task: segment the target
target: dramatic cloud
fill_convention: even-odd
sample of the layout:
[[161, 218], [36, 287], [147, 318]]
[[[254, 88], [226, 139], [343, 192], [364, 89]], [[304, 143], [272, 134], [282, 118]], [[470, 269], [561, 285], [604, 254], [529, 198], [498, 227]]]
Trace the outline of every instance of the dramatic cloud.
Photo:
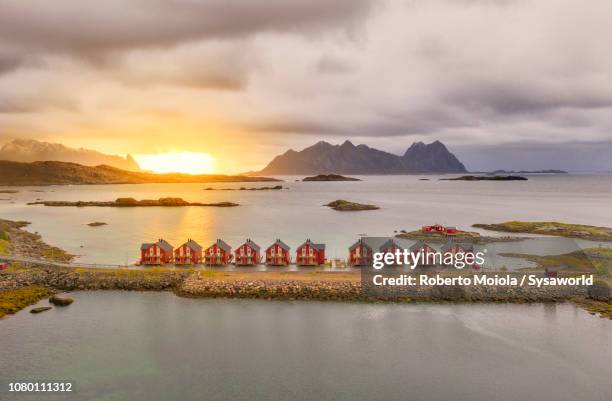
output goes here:
[[[254, 170], [288, 147], [298, 148], [323, 139], [339, 142], [349, 138], [400, 154], [412, 141], [440, 139], [462, 156], [470, 169], [515, 168], [529, 160], [533, 168], [564, 167], [553, 163], [560, 160], [572, 169], [612, 169], [612, 160], [600, 151], [612, 144], [612, 53], [608, 48], [612, 2], [605, 0], [306, 0], [198, 0], [20, 1], [0, 0], [0, 135], [7, 139], [21, 136], [56, 140], [75, 145], [89, 145], [113, 153], [141, 153], [185, 149], [213, 152], [230, 171]], [[568, 157], [572, 148], [579, 149], [581, 157]], [[236, 152], [237, 145], [252, 152]]]
[[294, 0], [289, 2], [282, 0], [243, 1], [227, 0], [109, 0], [105, 1], [87, 0], [58, 0], [51, 2], [43, 0], [26, 0], [22, 1], [0, 0], [0, 37], [12, 43], [42, 51], [63, 51], [71, 53], [89, 54], [102, 51], [165, 46], [204, 39], [216, 39], [241, 36], [262, 32], [287, 31], [306, 31], [310, 33], [361, 17], [369, 8], [370, 0]]

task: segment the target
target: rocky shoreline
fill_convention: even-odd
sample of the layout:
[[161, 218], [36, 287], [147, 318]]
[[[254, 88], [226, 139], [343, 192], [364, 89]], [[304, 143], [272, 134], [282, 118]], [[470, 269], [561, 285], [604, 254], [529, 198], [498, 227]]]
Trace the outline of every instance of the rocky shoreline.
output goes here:
[[469, 302], [535, 303], [572, 301], [588, 310], [591, 305], [594, 311], [604, 317], [612, 318], [612, 306], [609, 287], [601, 288], [562, 286], [551, 286], [542, 288], [497, 286], [432, 286], [398, 287], [398, 291], [377, 292], [380, 288], [363, 288], [360, 273], [311, 272], [307, 273], [294, 272], [281, 275], [275, 273], [259, 272], [237, 273], [191, 270], [152, 269], [148, 270], [56, 268], [11, 269], [0, 273], [0, 293], [26, 287], [44, 287], [54, 291], [98, 290], [173, 291], [179, 296], [194, 298], [242, 298], [272, 300], [302, 300], [360, 302]]
[[22, 228], [29, 226], [30, 222], [20, 221], [13, 221], [0, 219], [0, 245], [4, 244], [6, 248], [3, 253], [0, 246], [0, 255], [5, 254], [20, 257], [25, 257], [60, 262], [69, 262], [75, 257], [60, 248], [49, 245], [44, 242], [39, 234], [35, 233], [30, 233]]

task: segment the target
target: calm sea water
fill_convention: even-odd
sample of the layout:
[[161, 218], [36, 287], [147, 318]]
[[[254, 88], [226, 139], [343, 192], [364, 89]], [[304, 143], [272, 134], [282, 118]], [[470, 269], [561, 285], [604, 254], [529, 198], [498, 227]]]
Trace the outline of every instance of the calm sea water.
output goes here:
[[[551, 220], [587, 224], [612, 226], [612, 175], [571, 175], [531, 176], [527, 182], [484, 182], [438, 181], [439, 176], [364, 176], [362, 182], [295, 182], [299, 177], [282, 177], [285, 191], [204, 191], [206, 187], [222, 188], [257, 187], [271, 183], [163, 184], [88, 186], [60, 186], [19, 188], [19, 194], [0, 194], [0, 217], [32, 221], [30, 230], [40, 232], [46, 241], [79, 255], [81, 262], [123, 264], [137, 261], [140, 243], [163, 237], [177, 246], [190, 237], [207, 247], [219, 236], [235, 247], [250, 237], [264, 247], [280, 237], [294, 249], [307, 238], [328, 244], [328, 257], [345, 258], [348, 247], [362, 234], [373, 236], [390, 236], [396, 230], [413, 230], [423, 225], [437, 223], [468, 229], [474, 223], [486, 223], [510, 220]], [[118, 197], [155, 198], [169, 196], [180, 197], [193, 202], [233, 201], [242, 205], [235, 208], [213, 208], [195, 207], [173, 208], [57, 208], [24, 205], [35, 200], [113, 200]], [[379, 205], [381, 210], [362, 212], [337, 212], [321, 205], [337, 199], [343, 199]], [[550, 248], [545, 244], [522, 243], [503, 250], [535, 252]], [[556, 251], [573, 250], [577, 242], [572, 241], [552, 246]], [[107, 222], [107, 226], [93, 228], [85, 225], [94, 221]], [[594, 246], [578, 241], [579, 245]]]
[[[71, 306], [33, 315], [25, 311], [0, 321], [0, 358], [2, 369], [0, 377], [0, 400], [147, 400], [151, 401], [228, 400], [329, 400], [528, 401], [608, 401], [612, 392], [612, 322], [592, 316], [570, 305], [386, 305], [238, 300], [183, 299], [167, 293], [102, 292], [72, 293], [76, 301]], [[46, 394], [30, 395], [7, 393], [8, 381], [73, 381], [74, 393], [58, 395]]]

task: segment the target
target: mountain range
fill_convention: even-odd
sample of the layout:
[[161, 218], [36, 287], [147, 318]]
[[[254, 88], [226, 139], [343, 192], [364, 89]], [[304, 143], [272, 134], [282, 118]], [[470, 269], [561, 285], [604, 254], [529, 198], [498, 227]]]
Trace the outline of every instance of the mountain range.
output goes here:
[[0, 149], [0, 160], [23, 162], [48, 161], [57, 161], [75, 163], [87, 166], [91, 166], [106, 165], [129, 171], [140, 171], [140, 167], [130, 154], [125, 157], [104, 154], [98, 151], [81, 148], [71, 148], [61, 144], [25, 139], [17, 139], [3, 145]]
[[300, 151], [289, 150], [283, 154], [275, 157], [267, 166], [256, 174], [274, 175], [283, 174], [295, 174], [299, 175], [310, 174], [326, 174], [330, 173], [343, 174], [399, 174], [422, 173], [463, 173], [467, 171], [464, 165], [448, 150], [444, 144], [437, 140], [429, 144], [418, 142], [412, 144], [401, 156], [382, 151], [362, 144], [357, 146], [348, 140], [340, 145], [333, 145], [325, 141], [321, 141]]

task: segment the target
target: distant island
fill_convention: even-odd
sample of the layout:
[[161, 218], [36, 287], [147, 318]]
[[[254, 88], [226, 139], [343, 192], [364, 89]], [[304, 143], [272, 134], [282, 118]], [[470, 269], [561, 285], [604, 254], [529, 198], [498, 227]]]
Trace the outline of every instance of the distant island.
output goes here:
[[300, 151], [289, 150], [283, 154], [275, 157], [265, 168], [258, 172], [250, 174], [275, 175], [285, 174], [292, 175], [327, 174], [331, 173], [342, 174], [401, 174], [424, 173], [467, 173], [465, 166], [438, 140], [428, 144], [420, 142], [414, 143], [407, 149], [403, 155], [397, 155], [375, 149], [363, 144], [357, 146], [347, 140], [341, 145], [333, 145], [325, 141], [321, 141]]
[[118, 198], [114, 201], [40, 201], [27, 203], [30, 205], [41, 205], [53, 207], [171, 207], [194, 206], [227, 207], [232, 207], [239, 206], [239, 204], [229, 202], [207, 203], [191, 203], [186, 201], [181, 198], [160, 198], [156, 200], [137, 200], [133, 198]]
[[92, 167], [71, 163], [52, 161], [34, 162], [28, 163], [0, 160], [0, 185], [9, 186], [15, 186], [83, 184], [132, 184], [155, 183], [202, 183], [225, 182], [256, 182], [281, 181], [273, 178], [236, 175], [194, 175], [173, 173], [161, 174], [128, 171], [105, 165]]
[[302, 181], [306, 182], [313, 181], [360, 181], [362, 180], [356, 178], [343, 176], [342, 175], [334, 174], [321, 174], [315, 176], [305, 177]]
[[438, 180], [455, 181], [524, 181], [528, 180], [526, 177], [509, 175], [510, 176], [483, 176], [468, 175], [459, 177], [451, 178], [441, 178]]
[[497, 170], [490, 172], [486, 173], [489, 174], [494, 174], [492, 175], [499, 174], [568, 174], [568, 172], [563, 170], [547, 169], [545, 170], [531, 170], [533, 171], [525, 170], [516, 171], [512, 170], [509, 171], [505, 170]]
[[335, 210], [340, 211], [357, 211], [376, 210], [380, 209], [379, 207], [374, 205], [368, 204], [362, 204], [354, 202], [343, 200], [337, 200], [324, 205], [330, 207]]
[[103, 222], [93, 222], [86, 224], [91, 227], [97, 227], [107, 225], [107, 223]]
[[268, 186], [260, 187], [248, 188], [244, 187], [236, 188], [214, 188], [210, 187], [204, 189], [207, 191], [217, 190], [224, 191], [253, 191], [274, 190], [282, 190], [284, 186], [280, 185], [276, 185], [278, 186], [274, 186], [270, 187]]

